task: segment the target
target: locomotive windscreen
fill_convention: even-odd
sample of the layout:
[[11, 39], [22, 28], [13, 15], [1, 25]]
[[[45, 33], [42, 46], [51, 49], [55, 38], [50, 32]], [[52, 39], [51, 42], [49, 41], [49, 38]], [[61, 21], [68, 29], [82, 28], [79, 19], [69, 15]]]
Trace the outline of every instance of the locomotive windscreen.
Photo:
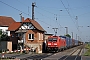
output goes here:
[[65, 38], [66, 40], [66, 36], [60, 36], [58, 37]]
[[57, 38], [49, 38], [48, 41], [57, 41]]

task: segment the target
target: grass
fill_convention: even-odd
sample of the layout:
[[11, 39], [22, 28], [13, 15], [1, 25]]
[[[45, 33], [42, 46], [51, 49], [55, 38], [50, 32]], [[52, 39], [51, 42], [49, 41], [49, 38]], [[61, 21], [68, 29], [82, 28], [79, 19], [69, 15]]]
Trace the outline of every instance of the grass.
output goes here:
[[86, 44], [85, 48], [88, 49], [90, 49], [90, 44]]
[[84, 55], [85, 56], [90, 56], [90, 44], [86, 44], [85, 48], [87, 49], [87, 50]]
[[85, 56], [90, 56], [90, 49], [88, 50], [87, 51], [84, 55]]

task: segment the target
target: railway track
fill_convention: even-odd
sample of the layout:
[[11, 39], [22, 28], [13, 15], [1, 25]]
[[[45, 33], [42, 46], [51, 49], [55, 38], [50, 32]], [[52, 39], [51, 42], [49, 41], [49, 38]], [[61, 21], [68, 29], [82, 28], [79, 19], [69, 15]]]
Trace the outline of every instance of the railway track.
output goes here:
[[[21, 60], [80, 60], [81, 59], [81, 55], [80, 57], [83, 47], [79, 46], [77, 47], [76, 47], [69, 49], [56, 53], [50, 53], [36, 54], [31, 54], [33, 55], [29, 54], [16, 55], [10, 56], [13, 57], [14, 57]], [[66, 54], [67, 54], [67, 55], [66, 56]], [[9, 56], [9, 55], [8, 54], [8, 56]]]
[[20, 60], [29, 60], [27, 59], [36, 60], [42, 60], [42, 58], [48, 57], [56, 53], [44, 53], [42, 54], [29, 56], [24, 58], [20, 58]]
[[62, 57], [59, 59], [57, 60], [81, 60], [81, 54], [83, 47], [83, 46], [79, 48], [78, 49], [73, 51], [70, 55], [66, 55]]

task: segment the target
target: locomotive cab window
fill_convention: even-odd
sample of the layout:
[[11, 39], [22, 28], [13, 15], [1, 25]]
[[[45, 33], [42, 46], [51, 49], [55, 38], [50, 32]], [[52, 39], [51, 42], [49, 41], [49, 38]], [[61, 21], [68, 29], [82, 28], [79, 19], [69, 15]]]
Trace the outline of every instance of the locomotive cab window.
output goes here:
[[53, 38], [53, 41], [57, 41], [57, 38]]
[[52, 41], [52, 38], [49, 38], [48, 41]]
[[47, 40], [52, 41], [57, 41], [57, 38], [50, 38]]

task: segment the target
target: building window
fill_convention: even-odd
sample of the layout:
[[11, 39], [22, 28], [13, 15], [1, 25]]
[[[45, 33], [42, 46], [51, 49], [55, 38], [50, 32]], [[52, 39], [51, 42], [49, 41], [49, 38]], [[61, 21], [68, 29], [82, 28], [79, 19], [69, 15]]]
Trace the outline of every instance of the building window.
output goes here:
[[28, 39], [30, 40], [34, 40], [34, 34], [28, 34]]

